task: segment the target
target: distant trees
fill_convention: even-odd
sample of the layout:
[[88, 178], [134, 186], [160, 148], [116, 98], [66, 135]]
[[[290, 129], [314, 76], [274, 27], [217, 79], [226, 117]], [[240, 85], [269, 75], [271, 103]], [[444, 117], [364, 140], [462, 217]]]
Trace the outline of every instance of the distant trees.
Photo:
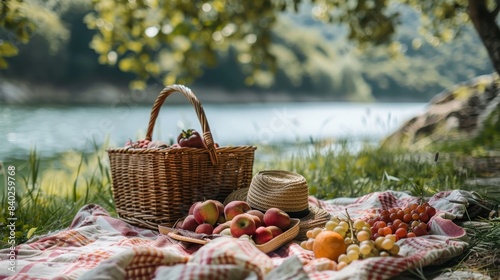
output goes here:
[[[121, 71], [134, 74], [136, 78], [131, 85], [135, 88], [143, 88], [148, 79], [154, 78], [166, 84], [189, 81], [202, 75], [203, 70], [220, 62], [225, 53], [233, 53], [237, 64], [245, 77], [244, 82], [248, 85], [260, 84], [271, 85], [278, 68], [284, 71], [297, 68], [283, 69], [277, 60], [278, 56], [288, 55], [287, 60], [305, 64], [305, 58], [298, 48], [293, 51], [278, 47], [272, 42], [280, 39], [273, 33], [279, 18], [286, 12], [309, 9], [315, 19], [331, 24], [343, 24], [346, 28], [346, 38], [362, 50], [370, 46], [388, 44], [387, 53], [399, 53], [402, 47], [394, 38], [395, 31], [405, 19], [405, 10], [412, 9], [420, 13], [420, 30], [426, 40], [434, 45], [451, 40], [460, 34], [470, 18], [486, 48], [496, 71], [500, 73], [500, 33], [495, 19], [500, 9], [499, 1], [475, 0], [356, 0], [254, 0], [250, 1], [230, 0], [187, 1], [182, 0], [0, 0], [0, 68], [8, 67], [6, 57], [17, 55], [20, 44], [29, 41], [34, 30], [43, 32], [52, 51], [68, 40], [68, 29], [64, 26], [60, 17], [71, 7], [84, 7], [87, 13], [84, 19], [86, 26], [95, 32], [89, 46], [98, 54], [98, 63], [117, 66]], [[283, 37], [296, 31], [296, 29], [281, 30]], [[418, 48], [422, 42], [415, 40], [412, 47]], [[288, 71], [290, 78], [298, 73]], [[320, 48], [313, 51], [325, 52]]]
[[8, 64], [5, 58], [17, 55], [21, 44], [25, 44], [29, 42], [35, 30], [39, 34], [45, 37], [51, 51], [55, 52], [61, 44], [69, 38], [69, 34], [68, 30], [64, 25], [60, 15], [67, 10], [70, 6], [74, 6], [83, 1], [73, 0], [61, 1], [29, 0], [25, 1], [21, 0], [0, 0], [0, 69], [6, 69]]
[[[252, 85], [258, 75], [272, 75], [276, 69], [276, 56], [271, 48], [271, 31], [280, 12], [292, 9], [296, 11], [302, 8], [305, 1], [297, 0], [258, 0], [250, 1], [228, 0], [194, 1], [174, 0], [170, 1], [108, 0], [93, 0], [93, 6], [96, 12], [88, 15], [86, 22], [89, 28], [99, 30], [94, 38], [92, 46], [100, 55], [101, 62], [111, 64], [118, 63], [121, 70], [136, 73], [142, 81], [154, 75], [163, 77], [164, 83], [168, 84], [200, 75], [201, 66], [216, 64], [217, 52], [233, 46], [237, 49], [239, 62], [248, 76], [247, 83]], [[401, 7], [411, 7], [421, 13], [422, 30], [431, 42], [438, 44], [440, 40], [448, 41], [454, 38], [469, 19], [467, 11], [490, 56], [496, 70], [500, 73], [500, 34], [495, 19], [499, 9], [500, 1], [474, 0], [426, 0], [408, 0], [390, 1], [368, 0], [311, 0], [310, 10], [315, 18], [330, 23], [343, 23], [348, 27], [347, 37], [362, 47], [390, 42], [395, 31], [401, 20]]]

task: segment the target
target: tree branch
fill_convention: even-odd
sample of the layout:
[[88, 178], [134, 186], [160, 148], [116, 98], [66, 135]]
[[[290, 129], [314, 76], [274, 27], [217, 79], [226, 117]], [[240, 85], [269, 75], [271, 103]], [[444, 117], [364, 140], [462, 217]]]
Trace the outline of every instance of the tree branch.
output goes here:
[[496, 0], [495, 3], [496, 1], [496, 6], [494, 10], [492, 11], [491, 15], [495, 18], [496, 18], [500, 11], [500, 0]]
[[492, 10], [494, 11], [491, 11], [491, 16], [495, 18], [496, 18], [498, 14], [500, 11], [500, 0], [496, 0], [495, 3], [496, 3], [495, 7], [496, 8]]
[[[500, 74], [500, 28], [497, 24], [493, 12], [488, 9], [487, 4], [487, 0], [468, 0], [468, 7], [467, 11], [472, 22], [481, 40], [487, 51], [496, 72]], [[499, 0], [494, 1], [498, 4]]]

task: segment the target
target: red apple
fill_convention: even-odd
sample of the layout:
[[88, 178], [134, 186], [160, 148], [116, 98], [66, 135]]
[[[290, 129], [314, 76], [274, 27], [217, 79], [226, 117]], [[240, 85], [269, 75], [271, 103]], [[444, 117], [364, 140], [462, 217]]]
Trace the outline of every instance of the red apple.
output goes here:
[[230, 228], [231, 221], [228, 221], [217, 225], [214, 229], [212, 233], [215, 234], [221, 234], [222, 231], [227, 228]]
[[273, 225], [279, 227], [282, 231], [286, 231], [289, 227], [291, 222], [291, 220], [288, 214], [282, 210], [278, 208], [269, 208], [264, 214], [264, 225], [269, 226]]
[[220, 215], [219, 216], [219, 217], [216, 222], [216, 224], [222, 224], [226, 222], [226, 220], [224, 214]]
[[182, 225], [183, 221], [181, 220], [182, 221], [178, 221], [174, 224], [174, 228], [182, 229]]
[[193, 210], [193, 215], [196, 220], [199, 224], [206, 223], [210, 224], [213, 226], [215, 225], [219, 217], [219, 211], [217, 205], [212, 201], [214, 200], [206, 200], [196, 205]]
[[188, 213], [188, 215], [192, 215], [195, 207], [196, 207], [197, 204], [201, 203], [201, 201], [196, 201], [198, 202], [194, 202], [190, 207]]
[[249, 214], [259, 217], [260, 222], [259, 225], [260, 227], [260, 225], [264, 225], [264, 220], [263, 222], [264, 214], [264, 213], [258, 210], [254, 209], [248, 211], [245, 213]]
[[220, 215], [222, 213], [224, 213], [224, 208], [225, 208], [222, 202], [221, 202], [217, 200], [214, 200], [210, 199], [206, 201], [210, 201], [212, 202], [216, 205], [219, 210]]
[[262, 223], [259, 217], [254, 215], [249, 214], [253, 219], [255, 223], [256, 228], [260, 227], [261, 225], [262, 227]]
[[237, 238], [244, 234], [251, 235], [255, 232], [256, 229], [254, 220], [251, 215], [247, 214], [239, 214], [234, 217], [231, 221], [230, 228], [231, 234], [232, 236]]
[[257, 228], [252, 236], [253, 239], [256, 244], [263, 244], [269, 241], [273, 238], [273, 234], [271, 230], [265, 227], [261, 226]]
[[224, 207], [223, 203], [217, 200], [206, 200], [208, 201], [212, 201], [217, 207], [219, 212], [219, 216], [216, 222], [216, 224], [220, 224], [225, 222], [226, 221], [224, 213]]
[[232, 201], [227, 204], [224, 209], [224, 214], [227, 221], [231, 220], [237, 215], [245, 213], [251, 209], [247, 202], [243, 201], [241, 201], [235, 200], [237, 201]]
[[274, 237], [275, 237], [279, 235], [283, 232], [279, 227], [273, 225], [265, 227], [267, 228], [272, 232], [273, 236]]
[[198, 226], [195, 230], [196, 233], [211, 234], [213, 233], [214, 228], [211, 224], [205, 223], [199, 225]]
[[195, 219], [193, 215], [188, 215], [184, 220], [182, 223], [182, 229], [192, 231], [194, 232], [197, 227], [199, 224]]

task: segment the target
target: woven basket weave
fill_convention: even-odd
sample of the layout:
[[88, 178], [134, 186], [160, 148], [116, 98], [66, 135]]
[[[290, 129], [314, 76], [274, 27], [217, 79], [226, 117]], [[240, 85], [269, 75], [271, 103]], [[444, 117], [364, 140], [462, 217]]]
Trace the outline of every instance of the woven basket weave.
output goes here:
[[189, 100], [195, 110], [203, 132], [203, 138], [207, 147], [206, 149], [190, 148], [143, 149], [129, 148], [111, 148], [107, 150], [110, 161], [112, 179], [113, 193], [117, 214], [124, 220], [132, 224], [151, 229], [158, 229], [158, 225], [172, 225], [179, 219], [187, 215], [189, 208], [194, 202], [206, 199], [215, 199], [223, 202], [228, 194], [237, 189], [248, 187], [251, 181], [255, 150], [254, 146], [215, 147], [211, 132], [202, 105], [190, 89], [181, 85], [173, 85], [165, 88], [160, 92], [152, 108], [150, 119], [145, 139], [151, 140], [155, 124], [160, 108], [168, 96], [175, 92], [180, 92]]

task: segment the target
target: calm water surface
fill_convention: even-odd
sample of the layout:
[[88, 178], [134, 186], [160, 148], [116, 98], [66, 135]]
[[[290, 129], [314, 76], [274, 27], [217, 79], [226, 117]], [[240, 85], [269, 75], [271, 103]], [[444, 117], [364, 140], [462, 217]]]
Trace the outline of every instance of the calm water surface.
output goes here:
[[[310, 139], [337, 138], [348, 138], [354, 141], [363, 140], [377, 141], [397, 129], [402, 123], [425, 110], [426, 103], [272, 103], [274, 104], [203, 105], [215, 141], [222, 145], [266, 144], [268, 143], [306, 141]], [[109, 141], [110, 147], [122, 146], [128, 138], [137, 139], [144, 137], [148, 124], [151, 110], [151, 106], [121, 107], [21, 107], [0, 105], [0, 147], [0, 159], [26, 157], [30, 149], [35, 146], [42, 156], [48, 156], [71, 149], [85, 149], [93, 139], [99, 144]], [[193, 108], [187, 105], [164, 105], [161, 110], [154, 129], [153, 139], [159, 139], [167, 142], [178, 135], [182, 127], [202, 130]]]

